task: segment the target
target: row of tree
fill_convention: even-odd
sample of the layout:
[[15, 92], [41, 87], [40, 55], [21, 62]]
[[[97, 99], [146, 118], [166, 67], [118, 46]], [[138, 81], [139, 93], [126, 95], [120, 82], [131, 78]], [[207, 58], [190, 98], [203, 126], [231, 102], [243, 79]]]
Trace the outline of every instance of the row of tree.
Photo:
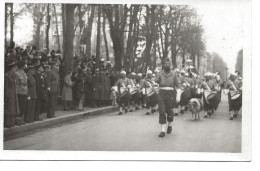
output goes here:
[[[74, 43], [78, 37], [80, 44], [87, 45], [84, 56], [88, 57], [95, 55], [98, 60], [101, 56], [100, 49], [102, 41], [104, 43], [107, 61], [111, 58], [109, 55], [111, 49], [107, 40], [111, 40], [113, 44], [112, 48], [114, 56], [115, 68], [119, 70], [123, 68], [128, 71], [132, 71], [136, 68], [142, 69], [155, 68], [157, 59], [164, 60], [167, 56], [171, 58], [173, 66], [177, 67], [176, 60], [178, 56], [182, 56], [184, 65], [187, 55], [195, 62], [197, 58], [197, 67], [200, 67], [200, 58], [205, 50], [205, 43], [203, 37], [203, 28], [201, 24], [201, 17], [197, 15], [196, 10], [187, 5], [151, 5], [103, 4], [87, 4], [20, 4], [20, 11], [17, 13], [29, 12], [33, 16], [34, 26], [34, 45], [39, 48], [40, 40], [40, 31], [44, 23], [46, 32], [45, 41], [46, 47], [49, 51], [49, 33], [51, 16], [55, 17], [56, 23], [58, 46], [63, 49], [65, 63], [67, 70], [72, 70], [72, 62]], [[6, 4], [6, 28], [8, 17], [11, 25], [14, 23], [13, 4]], [[57, 8], [62, 11], [62, 35], [59, 31], [57, 21]], [[92, 54], [92, 41], [93, 36], [96, 36], [96, 53]], [[11, 26], [10, 32], [11, 34], [10, 42], [13, 42], [13, 30]], [[109, 32], [105, 32], [107, 24], [109, 27]], [[96, 29], [96, 35], [93, 34], [93, 29]], [[97, 26], [94, 28], [94, 22]], [[77, 34], [81, 35], [76, 37]]]

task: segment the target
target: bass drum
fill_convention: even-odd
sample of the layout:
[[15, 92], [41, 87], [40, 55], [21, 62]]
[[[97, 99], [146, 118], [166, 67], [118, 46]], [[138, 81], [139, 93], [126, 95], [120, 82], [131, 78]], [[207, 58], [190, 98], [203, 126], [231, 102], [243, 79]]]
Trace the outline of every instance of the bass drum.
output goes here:
[[181, 95], [183, 92], [183, 90], [181, 89], [176, 89], [176, 102], [179, 103], [181, 99]]
[[205, 97], [206, 103], [213, 107], [215, 110], [217, 109], [220, 102], [220, 94], [214, 91], [213, 92], [211, 91], [204, 91], [204, 95]]

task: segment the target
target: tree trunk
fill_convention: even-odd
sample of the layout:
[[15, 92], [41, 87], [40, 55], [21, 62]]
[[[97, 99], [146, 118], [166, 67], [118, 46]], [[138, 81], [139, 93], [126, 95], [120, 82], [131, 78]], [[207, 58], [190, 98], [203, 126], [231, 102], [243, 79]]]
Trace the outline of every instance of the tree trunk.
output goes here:
[[74, 11], [77, 5], [75, 4], [64, 4], [64, 6], [63, 10], [65, 10], [64, 14], [66, 19], [65, 27], [66, 29], [66, 35], [64, 38], [64, 55], [65, 71], [69, 71], [69, 72], [73, 71], [73, 48], [74, 30]]
[[88, 17], [88, 22], [86, 34], [86, 55], [89, 59], [91, 56], [91, 42], [92, 30], [93, 22], [95, 11], [95, 5], [91, 5], [91, 13], [89, 19]]
[[65, 4], [62, 4], [62, 22], [63, 36], [63, 54], [64, 52], [63, 56], [65, 56], [65, 44], [66, 30], [66, 14], [65, 16], [66, 11]]
[[7, 22], [8, 18], [7, 14], [8, 16], [7, 10], [8, 12], [8, 5], [9, 4], [5, 3], [5, 48], [6, 50], [8, 45], [7, 44], [7, 25], [8, 23]]
[[49, 53], [49, 36], [50, 22], [51, 17], [49, 13], [50, 11], [50, 7], [49, 9], [50, 4], [47, 4], [47, 14], [46, 21], [47, 19], [46, 33], [46, 45], [47, 53]]
[[97, 63], [100, 59], [100, 39], [101, 25], [101, 20], [100, 22], [101, 18], [101, 7], [102, 6], [98, 5], [98, 16], [97, 31], [97, 37], [96, 52], [96, 58], [97, 62], [96, 60]]
[[57, 37], [58, 49], [61, 50], [60, 39], [59, 34], [58, 23], [57, 18], [56, 7], [54, 3], [53, 6], [55, 18], [56, 27]]
[[106, 21], [105, 12], [103, 12], [103, 25], [102, 29], [103, 27], [103, 32], [104, 40], [105, 44], [106, 56], [107, 61], [111, 60], [109, 59], [109, 55], [108, 44], [106, 34]]
[[10, 46], [13, 46], [14, 42], [13, 40], [14, 36], [14, 30], [13, 32], [14, 26], [14, 22], [13, 7], [13, 3], [10, 3], [10, 8], [11, 6], [10, 13]]

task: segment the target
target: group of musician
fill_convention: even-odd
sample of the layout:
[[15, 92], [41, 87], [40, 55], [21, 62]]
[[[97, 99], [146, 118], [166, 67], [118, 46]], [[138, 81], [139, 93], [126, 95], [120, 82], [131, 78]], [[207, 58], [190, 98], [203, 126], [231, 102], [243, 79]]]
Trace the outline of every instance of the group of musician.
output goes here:
[[204, 77], [199, 74], [194, 67], [190, 66], [185, 69], [177, 69], [171, 70], [171, 62], [167, 57], [163, 62], [163, 68], [160, 72], [157, 68], [154, 71], [148, 70], [146, 74], [138, 73], [139, 74], [132, 72], [127, 79], [125, 70], [120, 72], [120, 78], [112, 89], [114, 93], [118, 93], [119, 115], [146, 107], [147, 111], [144, 114], [149, 115], [159, 111], [159, 122], [161, 125], [161, 132], [159, 137], [164, 137], [166, 132], [170, 134], [172, 130], [172, 125], [174, 116], [178, 116], [180, 114], [184, 114], [188, 107], [187, 107], [190, 99], [195, 98], [199, 99], [204, 110], [204, 118], [210, 117], [217, 109], [221, 99], [222, 90], [224, 89], [224, 93], [228, 95], [230, 118], [228, 119], [232, 120], [237, 117], [239, 111], [242, 105], [242, 78], [236, 74], [230, 74], [230, 79], [224, 82], [220, 75], [220, 72], [212, 73], [209, 72], [205, 73]]

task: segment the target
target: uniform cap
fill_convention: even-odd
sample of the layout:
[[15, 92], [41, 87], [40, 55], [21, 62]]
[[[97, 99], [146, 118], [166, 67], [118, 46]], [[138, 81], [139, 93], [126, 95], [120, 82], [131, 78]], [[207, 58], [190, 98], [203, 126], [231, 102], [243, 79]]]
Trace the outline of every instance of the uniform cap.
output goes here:
[[142, 77], [142, 73], [140, 73], [136, 74], [140, 77]]
[[120, 74], [122, 74], [126, 75], [126, 72], [125, 71], [121, 71]]
[[185, 71], [183, 70], [181, 70], [180, 73], [185, 73]]
[[131, 75], [134, 76], [137, 74], [134, 72], [132, 72]]

